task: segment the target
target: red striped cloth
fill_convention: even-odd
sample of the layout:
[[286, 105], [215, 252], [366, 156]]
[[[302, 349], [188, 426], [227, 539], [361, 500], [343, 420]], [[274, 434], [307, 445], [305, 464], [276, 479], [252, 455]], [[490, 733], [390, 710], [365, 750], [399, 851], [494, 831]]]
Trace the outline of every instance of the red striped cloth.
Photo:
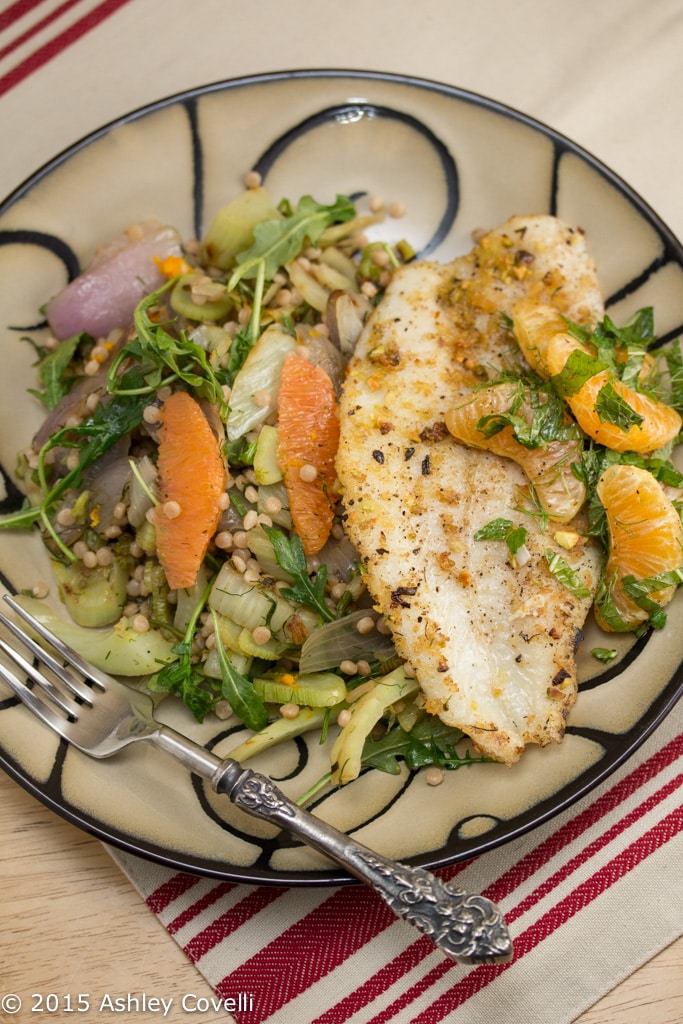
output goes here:
[[0, 29], [2, 44], [0, 48], [0, 96], [4, 95], [95, 27], [131, 0], [63, 0], [59, 3], [52, 0], [15, 0], [0, 11]]
[[514, 938], [515, 958], [510, 965], [467, 969], [444, 959], [427, 939], [394, 917], [372, 890], [359, 886], [305, 890], [233, 884], [175, 872], [118, 852], [111, 852], [165, 928], [232, 1011], [239, 1024], [389, 1024], [475, 1024], [494, 1016], [507, 1024], [568, 1023], [683, 931], [683, 729], [683, 714], [678, 709], [631, 761], [589, 797], [527, 836], [469, 862], [439, 872], [443, 877], [494, 899], [504, 911]]

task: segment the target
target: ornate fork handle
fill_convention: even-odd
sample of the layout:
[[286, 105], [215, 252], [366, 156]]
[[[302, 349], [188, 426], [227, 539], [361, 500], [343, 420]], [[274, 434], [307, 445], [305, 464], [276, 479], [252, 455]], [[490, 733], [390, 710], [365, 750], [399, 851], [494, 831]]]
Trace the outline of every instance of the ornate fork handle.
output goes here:
[[455, 961], [466, 964], [503, 963], [512, 959], [512, 942], [503, 916], [495, 904], [482, 896], [468, 893], [440, 880], [428, 871], [387, 859], [326, 824], [291, 801], [267, 777], [242, 767], [236, 762], [225, 761], [213, 777], [212, 784], [216, 792], [223, 793], [238, 807], [298, 836], [333, 859], [362, 881], [369, 883], [397, 915], [403, 918], [429, 937], [442, 952]]

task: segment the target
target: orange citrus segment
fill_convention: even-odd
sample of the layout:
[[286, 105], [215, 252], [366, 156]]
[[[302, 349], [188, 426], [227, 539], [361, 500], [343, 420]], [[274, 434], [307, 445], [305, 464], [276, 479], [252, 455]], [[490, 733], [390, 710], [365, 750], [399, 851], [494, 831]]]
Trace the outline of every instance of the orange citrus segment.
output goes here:
[[186, 392], [175, 392], [165, 402], [160, 413], [158, 460], [159, 488], [161, 500], [155, 515], [157, 553], [171, 589], [183, 589], [193, 586], [222, 511], [221, 498], [226, 488], [226, 472], [218, 441], [198, 403]]
[[547, 364], [547, 350], [549, 341], [557, 334], [566, 332], [566, 323], [560, 312], [552, 306], [539, 304], [528, 298], [517, 303], [513, 310], [514, 333], [521, 350], [531, 368], [547, 379], [551, 374]]
[[[587, 380], [576, 393], [567, 397], [567, 402], [582, 429], [597, 442], [616, 451], [648, 452], [661, 448], [675, 438], [681, 430], [682, 419], [676, 410], [640, 392], [635, 391], [613, 376], [608, 369], [604, 369]], [[626, 429], [601, 418], [596, 408], [596, 402], [601, 389], [610, 383], [615, 391], [643, 421]], [[578, 348], [588, 351], [567, 333], [561, 333], [549, 338], [546, 350], [546, 362], [551, 375], [558, 375], [562, 372], [572, 352]]]
[[335, 461], [339, 440], [339, 423], [336, 399], [331, 379], [321, 368], [294, 354], [286, 359], [283, 365], [278, 401], [278, 461], [283, 473], [295, 530], [301, 539], [306, 555], [316, 554], [325, 545], [331, 530], [337, 497]]
[[[559, 522], [568, 522], [577, 515], [585, 499], [586, 493], [585, 486], [573, 473], [571, 464], [580, 462], [582, 444], [578, 439], [552, 441], [543, 447], [527, 448], [518, 441], [511, 426], [506, 427], [489, 437], [476, 427], [481, 418], [509, 412], [517, 392], [517, 386], [512, 383], [496, 385], [475, 392], [459, 405], [448, 410], [445, 419], [448, 430], [455, 438], [465, 444], [492, 452], [511, 459], [521, 466], [532, 485], [537, 497], [546, 513]], [[531, 423], [533, 412], [530, 402], [524, 402], [517, 410], [517, 414]]]
[[[629, 629], [648, 619], [648, 612], [639, 607], [624, 590], [622, 580], [629, 575], [638, 580], [647, 579], [683, 566], [683, 529], [679, 514], [654, 477], [646, 470], [633, 466], [618, 464], [607, 468], [598, 481], [597, 494], [605, 509], [609, 530], [609, 551], [604, 576], [614, 608]], [[648, 598], [663, 607], [671, 600], [676, 588], [671, 586], [649, 594]], [[596, 603], [596, 620], [603, 629], [614, 630], [615, 626]]]

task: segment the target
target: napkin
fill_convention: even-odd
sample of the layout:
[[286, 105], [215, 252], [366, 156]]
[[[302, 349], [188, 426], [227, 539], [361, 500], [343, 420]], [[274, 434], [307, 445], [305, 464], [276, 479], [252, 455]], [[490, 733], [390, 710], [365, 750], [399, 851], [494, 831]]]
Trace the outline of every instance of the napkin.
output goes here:
[[177, 871], [110, 848], [110, 852], [167, 931], [215, 991], [238, 1024], [443, 1024], [476, 1024], [493, 1019], [512, 1024], [568, 1024], [683, 932], [683, 707], [676, 708], [633, 757], [589, 795], [542, 826], [496, 850], [438, 872], [443, 879], [494, 899], [506, 916], [514, 942], [515, 958], [507, 965], [467, 967], [448, 961], [427, 938], [396, 917], [370, 888], [358, 885], [306, 889], [236, 884]]

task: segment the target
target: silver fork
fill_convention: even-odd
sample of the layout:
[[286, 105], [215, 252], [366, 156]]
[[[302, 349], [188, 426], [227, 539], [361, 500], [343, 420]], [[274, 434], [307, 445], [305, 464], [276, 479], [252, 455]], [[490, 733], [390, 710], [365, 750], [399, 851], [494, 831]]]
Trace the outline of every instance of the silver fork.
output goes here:
[[154, 743], [202, 778], [208, 779], [215, 792], [225, 794], [239, 809], [284, 829], [331, 858], [358, 879], [372, 886], [396, 914], [426, 934], [448, 958], [464, 964], [503, 963], [513, 959], [512, 941], [500, 909], [482, 895], [471, 894], [442, 881], [428, 871], [388, 859], [333, 828], [288, 799], [266, 776], [245, 768], [232, 758], [221, 759], [200, 745], [154, 719], [152, 699], [93, 667], [6, 594], [5, 601], [61, 658], [55, 657], [14, 621], [0, 612], [0, 622], [50, 673], [50, 677], [0, 636], [0, 646], [22, 675], [16, 675], [0, 662], [0, 675], [16, 696], [42, 721], [72, 745], [94, 758], [107, 758], [135, 741], [146, 740]]

